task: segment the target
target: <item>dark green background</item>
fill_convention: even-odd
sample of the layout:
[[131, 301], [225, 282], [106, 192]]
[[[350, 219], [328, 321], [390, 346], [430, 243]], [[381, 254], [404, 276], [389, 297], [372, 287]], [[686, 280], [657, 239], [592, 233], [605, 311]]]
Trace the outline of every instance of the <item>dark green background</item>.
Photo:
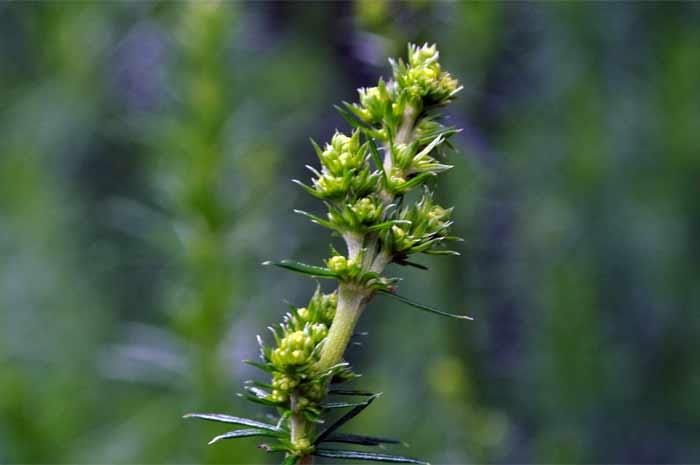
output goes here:
[[249, 438], [206, 447], [206, 440], [226, 427], [179, 419], [191, 410], [260, 414], [235, 396], [243, 380], [258, 375], [240, 361], [256, 356], [255, 335], [282, 317], [285, 299], [303, 306], [316, 285], [304, 278], [258, 265], [265, 259], [295, 258], [318, 264], [327, 252], [327, 233], [290, 212], [295, 207], [319, 213], [320, 206], [288, 181], [308, 175], [302, 166], [315, 160], [307, 137], [326, 142], [336, 127], [347, 129], [331, 105], [355, 98], [355, 89], [389, 74], [386, 57], [404, 54], [407, 41], [439, 43], [443, 66], [462, 81], [465, 90], [449, 110], [452, 124], [466, 129], [455, 139], [454, 170], [439, 178], [439, 199], [454, 208], [462, 256], [420, 259], [430, 270], [401, 269], [403, 294], [425, 303], [475, 316], [475, 322], [452, 322], [377, 298], [360, 321], [369, 335], [348, 356], [365, 375], [357, 386], [386, 393], [348, 431], [402, 437], [412, 447], [396, 451], [442, 463], [700, 462], [700, 3], [446, 3], [362, 1], [354, 3], [57, 2], [0, 4], [0, 463], [257, 463], [271, 461]]

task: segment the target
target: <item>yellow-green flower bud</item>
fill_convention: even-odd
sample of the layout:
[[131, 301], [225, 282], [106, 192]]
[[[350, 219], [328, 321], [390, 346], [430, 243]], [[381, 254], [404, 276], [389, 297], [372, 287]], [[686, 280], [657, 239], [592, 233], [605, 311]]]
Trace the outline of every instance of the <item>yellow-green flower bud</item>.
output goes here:
[[385, 87], [372, 87], [368, 88], [362, 88], [358, 89], [360, 105], [358, 109], [360, 114], [359, 114], [366, 123], [372, 124], [380, 121], [384, 115], [385, 104], [390, 98]]
[[319, 343], [321, 341], [326, 337], [328, 332], [328, 328], [325, 324], [321, 323], [317, 323], [310, 326], [309, 329], [314, 345]]
[[414, 67], [421, 66], [435, 62], [439, 59], [439, 53], [435, 44], [429, 46], [426, 42], [421, 48], [414, 45], [410, 46], [409, 53], [409, 64]]
[[308, 308], [304, 307], [297, 310], [297, 314], [298, 314], [300, 319], [304, 321], [309, 321], [310, 317], [310, 312]]
[[286, 335], [280, 342], [280, 346], [271, 353], [271, 361], [275, 364], [280, 366], [299, 365], [309, 362], [315, 344], [311, 337], [302, 331], [296, 331]]
[[459, 89], [458, 82], [447, 73], [442, 71], [438, 61], [439, 53], [435, 45], [425, 45], [421, 47], [413, 46], [409, 47], [409, 55], [408, 66], [403, 65], [395, 67], [395, 76], [398, 86], [407, 91], [413, 97], [422, 99], [426, 104], [435, 104], [444, 102], [452, 96]]
[[348, 191], [351, 179], [350, 177], [342, 176], [334, 176], [330, 174], [325, 174], [319, 178], [313, 180], [316, 188], [324, 197], [331, 198], [342, 196]]
[[346, 257], [338, 255], [336, 255], [327, 260], [327, 265], [330, 270], [335, 273], [343, 273], [347, 270], [348, 264]]
[[295, 388], [300, 382], [295, 378], [280, 374], [276, 374], [273, 380], [272, 385], [276, 390], [288, 392]]
[[286, 402], [288, 399], [288, 395], [285, 393], [279, 390], [275, 389], [276, 390], [273, 390], [269, 397], [274, 402]]
[[292, 445], [294, 446], [295, 451], [295, 455], [305, 455], [314, 450], [308, 438], [300, 438], [293, 441]]
[[325, 392], [321, 385], [315, 383], [313, 384], [309, 384], [304, 387], [304, 393], [306, 397], [315, 401], [319, 401], [325, 396]]
[[393, 186], [400, 186], [406, 182], [406, 180], [404, 177], [397, 175], [393, 175], [390, 177], [390, 181]]
[[393, 238], [395, 242], [400, 242], [404, 240], [407, 234], [404, 230], [397, 226], [392, 226], [391, 230], [392, 232]]
[[428, 223], [431, 228], [441, 228], [444, 223], [445, 219], [449, 218], [450, 210], [445, 209], [435, 204], [427, 214], [428, 219]]
[[396, 144], [394, 151], [394, 158], [396, 166], [401, 169], [404, 170], [408, 169], [411, 166], [415, 153], [411, 145], [403, 144]]
[[352, 208], [354, 214], [361, 223], [366, 224], [375, 222], [381, 216], [381, 207], [374, 201], [368, 197], [364, 197], [357, 201]]

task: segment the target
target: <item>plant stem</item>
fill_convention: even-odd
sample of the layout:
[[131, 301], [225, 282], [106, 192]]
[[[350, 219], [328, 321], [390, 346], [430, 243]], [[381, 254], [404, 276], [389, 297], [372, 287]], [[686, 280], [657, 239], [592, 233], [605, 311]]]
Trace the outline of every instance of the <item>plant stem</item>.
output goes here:
[[297, 394], [293, 394], [291, 397], [291, 407], [294, 412], [291, 417], [290, 428], [291, 438], [292, 442], [297, 442], [301, 439], [306, 438], [307, 428], [307, 422], [303, 415], [297, 412]]
[[[294, 412], [290, 418], [290, 439], [295, 444], [300, 444], [304, 439], [311, 442], [312, 438], [308, 437], [310, 430], [311, 424], [301, 413], [297, 411], [297, 404], [298, 394], [295, 393], [290, 396], [291, 403], [291, 407]], [[299, 465], [304, 464], [311, 464], [313, 461], [313, 456], [307, 455], [300, 458], [298, 462]]]
[[323, 371], [328, 369], [340, 362], [352, 335], [357, 322], [371, 294], [371, 290], [348, 283], [341, 283], [338, 288], [338, 298], [336, 312], [327, 337], [324, 344], [319, 361], [316, 366], [319, 371]]

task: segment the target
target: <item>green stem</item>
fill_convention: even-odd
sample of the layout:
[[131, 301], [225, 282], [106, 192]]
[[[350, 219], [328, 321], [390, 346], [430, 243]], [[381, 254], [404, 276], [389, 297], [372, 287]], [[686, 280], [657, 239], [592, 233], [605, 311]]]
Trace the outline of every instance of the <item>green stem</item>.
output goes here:
[[302, 414], [297, 412], [297, 394], [293, 394], [291, 397], [291, 407], [294, 412], [291, 417], [290, 428], [290, 433], [291, 439], [293, 443], [298, 443], [302, 439], [306, 438], [307, 434], [307, 423], [308, 423]]
[[341, 283], [338, 288], [338, 299], [336, 313], [323, 347], [319, 361], [316, 366], [319, 371], [327, 370], [341, 361], [357, 322], [371, 294], [371, 290], [348, 283]]

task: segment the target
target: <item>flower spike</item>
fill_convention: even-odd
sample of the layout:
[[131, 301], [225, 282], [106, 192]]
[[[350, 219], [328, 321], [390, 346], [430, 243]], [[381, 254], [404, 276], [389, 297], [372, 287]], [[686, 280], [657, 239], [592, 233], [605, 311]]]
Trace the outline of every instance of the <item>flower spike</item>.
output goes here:
[[[247, 382], [241, 397], [277, 412], [273, 424], [221, 414], [192, 414], [187, 416], [249, 427], [217, 435], [210, 443], [236, 438], [265, 436], [270, 442], [259, 446], [269, 452], [284, 452], [283, 464], [293, 465], [313, 456], [341, 459], [424, 464], [428, 462], [397, 455], [320, 447], [328, 443], [346, 443], [366, 447], [377, 447], [402, 442], [363, 434], [340, 433], [336, 431], [366, 409], [380, 395], [363, 390], [338, 388], [339, 384], [359, 377], [342, 358], [346, 348], [351, 343], [357, 321], [368, 302], [377, 294], [389, 295], [419, 310], [459, 319], [472, 319], [467, 316], [448, 313], [414, 302], [395, 293], [399, 278], [385, 275], [385, 268], [391, 264], [428, 269], [408, 259], [415, 254], [453, 255], [458, 253], [443, 248], [445, 243], [457, 239], [450, 235], [452, 208], [444, 208], [433, 201], [433, 192], [427, 183], [452, 167], [440, 159], [451, 146], [449, 139], [460, 130], [441, 124], [439, 109], [451, 102], [462, 87], [439, 63], [440, 54], [436, 46], [409, 44], [407, 60], [390, 60], [394, 78], [358, 90], [359, 101], [335, 107], [353, 129], [347, 133], [336, 131], [326, 145], [310, 141], [320, 166], [307, 166], [312, 175], [310, 182], [293, 181], [313, 196], [323, 201], [326, 211], [322, 213], [294, 210], [316, 224], [331, 230], [344, 240], [348, 251], [342, 252], [331, 246], [331, 254], [322, 265], [311, 265], [292, 260], [270, 261], [265, 263], [317, 279], [335, 280], [338, 285], [335, 291], [324, 294], [318, 286], [305, 307], [290, 306], [279, 327], [270, 328], [273, 339], [270, 346], [258, 336], [261, 362], [245, 362], [266, 372], [270, 378], [264, 382]], [[336, 421], [330, 421], [330, 413], [345, 410]], [[417, 190], [417, 200], [406, 194]]]

